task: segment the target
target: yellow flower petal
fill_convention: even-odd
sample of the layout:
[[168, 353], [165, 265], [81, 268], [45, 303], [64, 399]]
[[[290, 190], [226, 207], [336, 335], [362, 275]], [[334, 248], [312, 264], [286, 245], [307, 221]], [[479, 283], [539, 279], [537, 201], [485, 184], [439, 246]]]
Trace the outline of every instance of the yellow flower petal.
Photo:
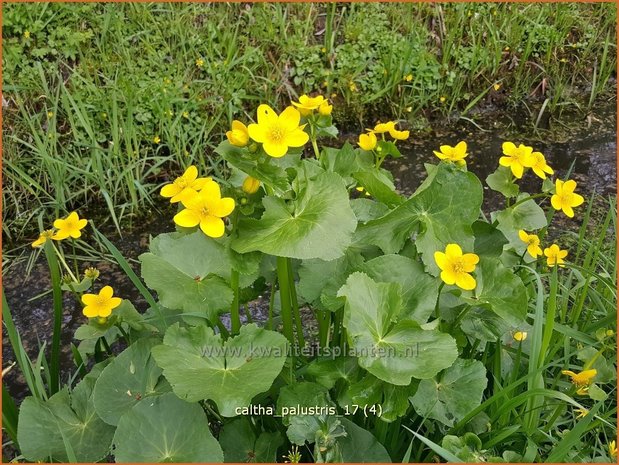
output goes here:
[[476, 286], [476, 282], [474, 278], [470, 274], [466, 273], [458, 273], [456, 277], [456, 285], [461, 288], [465, 290], [473, 290]]
[[100, 290], [99, 295], [101, 298], [108, 299], [112, 298], [113, 294], [113, 288], [110, 286], [105, 286]]
[[445, 270], [441, 272], [440, 276], [441, 278], [446, 284], [451, 285], [455, 284], [457, 279], [457, 274], [450, 270]]
[[447, 257], [450, 258], [461, 257], [462, 255], [462, 251], [461, 247], [457, 244], [449, 244], [446, 246], [446, 250], [445, 252]]
[[186, 170], [182, 176], [187, 182], [189, 184], [197, 179], [198, 173], [197, 169], [194, 165], [190, 165]]
[[233, 198], [227, 197], [221, 199], [213, 204], [209, 209], [209, 212], [214, 216], [222, 218], [227, 216], [231, 214], [235, 207], [235, 203]]
[[182, 227], [193, 227], [197, 226], [200, 222], [200, 218], [195, 212], [190, 209], [186, 208], [178, 213], [174, 216], [173, 221], [178, 225]]
[[288, 149], [287, 145], [281, 142], [264, 141], [263, 148], [266, 153], [270, 156], [276, 158], [280, 158], [287, 154]]
[[223, 236], [225, 230], [225, 226], [223, 220], [214, 216], [208, 216], [200, 221], [200, 228], [206, 235], [210, 237], [217, 238]]
[[436, 251], [434, 254], [434, 258], [436, 263], [439, 268], [439, 269], [444, 270], [447, 266], [447, 258], [444, 252]]
[[168, 198], [173, 197], [180, 193], [182, 190], [179, 186], [173, 183], [165, 185], [161, 188], [160, 194], [161, 196], [166, 197]]

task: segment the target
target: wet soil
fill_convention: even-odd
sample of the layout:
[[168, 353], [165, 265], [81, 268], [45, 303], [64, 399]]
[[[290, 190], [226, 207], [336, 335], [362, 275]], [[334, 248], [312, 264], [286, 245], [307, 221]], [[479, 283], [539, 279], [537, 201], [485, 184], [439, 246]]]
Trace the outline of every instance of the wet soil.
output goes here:
[[[574, 121], [571, 126], [561, 126], [552, 131], [535, 132], [524, 119], [518, 120], [511, 115], [486, 114], [475, 117], [475, 125], [464, 119], [456, 119], [436, 125], [428, 134], [412, 134], [411, 142], [399, 145], [403, 158], [386, 160], [383, 166], [394, 174], [396, 186], [403, 194], [410, 195], [425, 178], [424, 163], [436, 163], [433, 153], [442, 144], [454, 145], [461, 140], [466, 140], [469, 148], [468, 169], [476, 174], [482, 181], [496, 169], [502, 142], [508, 140], [533, 146], [544, 154], [558, 176], [563, 177], [573, 167], [571, 178], [577, 180], [580, 192], [585, 195], [596, 193], [600, 201], [616, 194], [617, 171], [616, 122], [615, 101], [598, 111], [591, 113], [588, 118]], [[52, 329], [52, 294], [35, 297], [51, 287], [44, 257], [40, 254], [29, 273], [27, 260], [11, 260], [3, 268], [3, 286], [16, 326], [31, 357], [35, 358], [42, 343], [50, 344]], [[95, 211], [85, 212], [89, 218], [96, 218], [100, 229], [121, 251], [139, 276], [138, 256], [148, 250], [150, 236], [175, 230], [172, 219], [175, 209], [162, 203], [137, 222], [120, 237], [108, 218]], [[97, 266], [107, 283], [113, 284], [116, 294], [131, 300], [139, 311], [144, 311], [148, 306], [118, 265], [107, 260], [94, 257], [79, 263], [80, 272], [88, 266]], [[79, 303], [68, 292], [64, 297], [62, 381], [67, 382], [75, 370], [69, 348], [73, 333], [84, 321]], [[29, 393], [16, 366], [5, 375], [5, 382], [11, 395], [19, 402]], [[268, 291], [260, 298], [247, 305], [255, 323], [267, 321], [269, 296]], [[484, 211], [488, 212], [503, 207], [501, 196], [485, 187]], [[521, 182], [521, 189], [528, 192], [538, 192], [542, 182], [529, 172]], [[3, 369], [10, 365], [15, 359], [4, 331], [4, 343], [2, 349]], [[304, 327], [311, 333], [316, 324], [309, 309], [303, 309]], [[343, 137], [356, 145], [356, 134], [351, 133]], [[573, 220], [570, 227], [578, 227], [578, 221]], [[30, 253], [28, 244], [23, 250]], [[86, 233], [85, 240], [92, 238]]]

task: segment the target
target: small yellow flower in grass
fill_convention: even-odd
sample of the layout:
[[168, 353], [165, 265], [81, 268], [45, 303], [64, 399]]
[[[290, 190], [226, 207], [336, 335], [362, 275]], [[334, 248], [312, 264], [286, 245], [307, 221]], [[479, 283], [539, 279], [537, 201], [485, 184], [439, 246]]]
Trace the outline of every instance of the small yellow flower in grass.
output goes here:
[[356, 84], [352, 81], [350, 81], [349, 84], [349, 90], [352, 92], [357, 92], [358, 90], [358, 88]]
[[464, 158], [468, 156], [467, 149], [467, 145], [465, 141], [460, 141], [455, 147], [444, 145], [440, 146], [440, 151], [434, 151], [434, 153], [439, 159], [454, 162], [460, 163], [464, 162]]
[[244, 147], [248, 144], [249, 140], [249, 135], [247, 126], [242, 122], [237, 120], [233, 120], [230, 130], [226, 132], [226, 136], [229, 142], [233, 145], [240, 147]]
[[31, 245], [33, 248], [37, 248], [43, 246], [47, 240], [52, 239], [54, 235], [54, 231], [50, 229], [51, 230], [46, 230], [42, 232], [39, 236]]
[[23, 36], [24, 34], [24, 38], [29, 39], [31, 35], [30, 31], [26, 30], [25, 32], [24, 30]]
[[204, 61], [202, 58], [197, 58], [199, 59], [196, 59], [195, 63], [198, 68], [202, 68], [203, 67], [205, 62]]
[[413, 78], [413, 75], [411, 74], [409, 74], [405, 76], [404, 79], [407, 82], [411, 82]]
[[47, 112], [47, 118], [50, 119], [54, 116], [54, 113], [52, 111], [48, 111], [50, 112]]
[[113, 309], [121, 305], [122, 299], [118, 297], [113, 297], [113, 288], [110, 286], [105, 286], [100, 290], [99, 294], [83, 294], [81, 300], [85, 306], [83, 309], [83, 313], [86, 317], [91, 318], [99, 317], [100, 318], [106, 318], [111, 315]]
[[557, 210], [562, 210], [565, 215], [571, 218], [574, 217], [573, 207], [576, 207], [580, 205], [584, 202], [584, 198], [580, 195], [575, 193], [574, 191], [577, 185], [574, 180], [563, 181], [561, 180], [556, 180], [555, 188], [556, 192], [551, 198], [552, 207]]
[[214, 183], [211, 178], [198, 178], [198, 169], [191, 164], [181, 176], [177, 178], [171, 183], [163, 186], [160, 191], [160, 195], [164, 197], [169, 198], [171, 203], [175, 203], [183, 201], [195, 195], [199, 191], [208, 183]]
[[376, 148], [377, 144], [377, 140], [376, 136], [374, 132], [370, 132], [368, 133], [359, 135], [358, 144], [363, 150], [370, 151]]
[[534, 162], [534, 159], [532, 155], [533, 150], [532, 147], [526, 146], [522, 144], [518, 146], [511, 142], [504, 142], [502, 145], [504, 156], [499, 159], [499, 163], [501, 166], [510, 167], [513, 174], [518, 179], [522, 178], [525, 168], [529, 168], [533, 166]]
[[229, 197], [221, 198], [221, 193], [219, 185], [215, 181], [207, 183], [200, 192], [182, 202], [186, 208], [178, 213], [174, 217], [174, 222], [178, 225], [184, 227], [194, 227], [199, 225], [201, 230], [209, 237], [217, 238], [223, 236], [225, 229], [225, 225], [222, 219], [232, 213], [235, 207], [234, 199]]
[[514, 340], [518, 342], [522, 342], [527, 339], [528, 333], [524, 331], [518, 331], [513, 334], [513, 336]]
[[615, 458], [617, 457], [617, 452], [616, 441], [614, 440], [609, 443], [608, 448], [609, 453], [610, 457], [614, 459]]
[[182, 117], [186, 119], [189, 119], [189, 115], [190, 116], [188, 111], [184, 111], [182, 114]]
[[306, 116], [312, 113], [312, 111], [318, 109], [323, 104], [325, 100], [323, 96], [319, 95], [315, 97], [311, 97], [307, 95], [301, 95], [299, 98], [299, 102], [292, 102], [292, 105], [297, 108], [301, 115]]
[[500, 90], [501, 86], [501, 84], [497, 83], [496, 82], [493, 86], [493, 89], [496, 91]]
[[583, 418], [587, 415], [589, 414], [589, 410], [585, 408], [576, 408], [578, 409], [574, 409], [574, 412], [578, 414], [575, 418], [578, 419]]
[[437, 265], [441, 271], [441, 278], [446, 284], [451, 285], [455, 284], [459, 287], [465, 290], [473, 290], [476, 286], [476, 280], [470, 275], [475, 269], [476, 265], [479, 261], [479, 256], [473, 253], [463, 254], [461, 247], [456, 244], [448, 244], [444, 253], [439, 251], [434, 253], [434, 258]]
[[543, 254], [542, 250], [540, 246], [540, 240], [538, 236], [534, 234], [529, 234], [523, 230], [519, 230], [519, 236], [520, 240], [527, 244], [527, 251], [534, 259]]
[[570, 377], [572, 382], [575, 386], [580, 387], [589, 386], [594, 378], [597, 374], [597, 369], [588, 369], [590, 370], [585, 370], [579, 373], [576, 373], [570, 370], [562, 370], [561, 373]]
[[276, 158], [283, 157], [288, 151], [289, 147], [301, 147], [309, 141], [309, 135], [303, 131], [304, 126], [299, 126], [301, 114], [292, 106], [287, 107], [279, 116], [271, 107], [265, 104], [261, 104], [258, 108], [257, 113], [257, 124], [253, 123], [248, 126], [249, 136], [255, 141], [263, 144], [263, 148], [267, 155]]
[[52, 225], [58, 230], [52, 238], [55, 240], [62, 240], [70, 237], [76, 239], [81, 237], [81, 231], [87, 224], [87, 219], [80, 219], [77, 212], [73, 212], [63, 219], [56, 219]]
[[327, 116], [331, 114], [334, 106], [329, 104], [328, 100], [324, 100], [320, 105], [318, 109], [320, 115], [325, 116]]
[[441, 104], [445, 103], [446, 99], [446, 97], [444, 96], [440, 96], [439, 100]]
[[376, 133], [381, 134], [389, 132], [395, 130], [395, 124], [397, 124], [393, 121], [388, 121], [390, 122], [382, 123], [377, 123], [372, 131]]
[[567, 256], [568, 252], [567, 250], [561, 250], [557, 244], [554, 244], [549, 247], [544, 249], [544, 254], [547, 258], [547, 265], [550, 267], [558, 265], [562, 268], [564, 262], [564, 258]]
[[246, 193], [251, 195], [257, 192], [260, 186], [260, 181], [250, 176], [247, 176], [243, 182], [242, 186], [242, 190]]
[[153, 138], [153, 143], [158, 144], [160, 144], [161, 140], [162, 139], [158, 136], [160, 135], [155, 135]]
[[533, 163], [531, 167], [535, 174], [542, 179], [546, 179], [546, 174], [550, 174], [550, 175], [554, 174], [554, 170], [547, 164], [544, 155], [540, 152], [533, 152], [532, 155], [533, 159]]

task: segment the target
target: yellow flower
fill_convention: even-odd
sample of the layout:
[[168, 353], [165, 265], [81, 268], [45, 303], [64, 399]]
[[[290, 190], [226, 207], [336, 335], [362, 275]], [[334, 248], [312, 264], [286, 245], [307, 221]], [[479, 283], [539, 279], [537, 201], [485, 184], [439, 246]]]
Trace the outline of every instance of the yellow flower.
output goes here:
[[47, 240], [52, 239], [54, 235], [54, 231], [50, 229], [51, 230], [46, 230], [42, 232], [39, 236], [31, 245], [33, 248], [37, 248], [43, 246]]
[[528, 333], [524, 331], [518, 331], [514, 333], [513, 337], [515, 341], [520, 342], [521, 342], [527, 339]]
[[72, 212], [64, 219], [56, 219], [52, 225], [58, 230], [52, 238], [55, 240], [62, 240], [71, 237], [75, 239], [81, 237], [81, 231], [87, 224], [87, 219], [80, 219], [76, 212]]
[[257, 114], [258, 123], [253, 123], [248, 126], [249, 136], [255, 141], [263, 144], [263, 149], [269, 156], [277, 158], [282, 157], [287, 153], [289, 147], [301, 147], [307, 143], [309, 139], [309, 135], [303, 131], [304, 126], [299, 126], [301, 116], [298, 110], [291, 106], [288, 107], [278, 116], [274, 110], [266, 104], [263, 104], [258, 107]]
[[552, 207], [557, 210], [562, 210], [566, 216], [571, 218], [574, 216], [573, 207], [577, 207], [583, 203], [584, 199], [581, 195], [574, 193], [574, 191], [577, 185], [574, 180], [569, 180], [564, 182], [561, 180], [556, 180], [556, 193], [551, 198]]
[[451, 285], [455, 284], [465, 290], [473, 290], [476, 286], [476, 281], [469, 273], [474, 272], [476, 264], [480, 261], [478, 255], [471, 253], [463, 254], [461, 247], [456, 244], [448, 244], [445, 249], [445, 253], [438, 251], [434, 253], [434, 258], [436, 263], [441, 270], [441, 278], [446, 284]]
[[533, 152], [532, 154], [533, 160], [532, 169], [536, 175], [542, 179], [546, 179], [546, 173], [551, 175], [554, 174], [554, 170], [547, 164], [544, 155], [540, 152]]
[[198, 68], [202, 68], [204, 65], [204, 60], [201, 58], [197, 58], [199, 59], [196, 59], [195, 63]]
[[157, 135], [156, 134], [153, 138], [153, 142], [156, 144], [159, 144], [161, 141], [160, 137]]
[[597, 369], [590, 369], [578, 373], [568, 370], [562, 370], [561, 373], [570, 377], [572, 382], [575, 386], [580, 387], [588, 386], [591, 384], [592, 380], [597, 374]]
[[540, 246], [540, 241], [538, 236], [534, 234], [528, 234], [523, 230], [519, 230], [519, 237], [523, 242], [527, 244], [527, 250], [530, 255], [534, 258], [536, 258], [540, 255], [542, 255], [542, 250]]
[[358, 144], [363, 150], [370, 151], [376, 148], [377, 140], [376, 136], [374, 132], [370, 132], [366, 134], [359, 134]]
[[413, 78], [413, 75], [411, 74], [409, 74], [405, 76], [404, 79], [407, 82], [411, 82]]
[[184, 111], [182, 114], [182, 117], [186, 119], [190, 118], [188, 117], [190, 116], [188, 111]]
[[50, 119], [54, 116], [54, 113], [52, 111], [48, 111], [50, 112], [47, 112], [47, 118]]
[[578, 408], [573, 411], [576, 413], [578, 413], [579, 414], [575, 417], [576, 419], [583, 418], [587, 415], [589, 414], [589, 410], [585, 408]]
[[441, 96], [439, 99], [439, 100], [441, 104], [445, 103], [446, 99], [446, 97], [445, 96]]
[[249, 194], [253, 194], [257, 192], [260, 186], [260, 181], [250, 176], [247, 176], [243, 182], [242, 187], [242, 189], [245, 193]]
[[455, 147], [444, 145], [440, 146], [440, 152], [434, 150], [434, 154], [440, 159], [443, 160], [447, 160], [453, 162], [463, 162], [464, 158], [468, 156], [467, 149], [467, 145], [465, 141], [460, 141]]
[[24, 38], [29, 39], [31, 34], [30, 31], [26, 30], [25, 32], [24, 30], [23, 36], [24, 34]]
[[393, 139], [398, 140], [405, 140], [409, 138], [410, 133], [408, 130], [400, 131], [396, 129], [395, 130], [395, 127], [388, 131], [390, 135]]
[[349, 84], [349, 90], [352, 92], [356, 92], [358, 89], [356, 85], [353, 81], [350, 81]]
[[331, 114], [334, 106], [329, 104], [328, 100], [324, 100], [320, 105], [318, 109], [320, 115], [327, 116]]
[[187, 168], [185, 172], [171, 183], [163, 186], [160, 191], [160, 195], [164, 197], [169, 198], [171, 203], [181, 202], [195, 195], [199, 191], [208, 183], [214, 183], [211, 178], [198, 178], [198, 171], [196, 167], [192, 165]]
[[222, 199], [219, 185], [215, 182], [209, 182], [203, 187], [201, 191], [194, 196], [183, 201], [183, 204], [186, 208], [178, 213], [174, 217], [174, 222], [178, 225], [184, 227], [193, 227], [199, 225], [201, 230], [208, 236], [215, 238], [222, 237], [225, 231], [225, 226], [222, 218], [227, 216], [234, 210], [235, 206], [234, 199], [227, 197]]
[[100, 290], [99, 294], [83, 294], [81, 300], [85, 306], [83, 309], [83, 313], [86, 317], [91, 318], [97, 317], [102, 318], [106, 318], [111, 314], [113, 309], [121, 305], [122, 299], [117, 297], [113, 297], [113, 288], [110, 286], [105, 286]]
[[390, 121], [385, 123], [380, 123], [380, 122], [376, 124], [373, 130], [373, 132], [380, 134], [386, 133], [395, 130], [395, 126], [396, 122]]
[[312, 111], [320, 108], [320, 107], [325, 101], [324, 97], [321, 94], [315, 97], [311, 97], [307, 95], [303, 95], [299, 97], [299, 102], [292, 102], [292, 106], [293, 104], [304, 117], [312, 113]]
[[233, 145], [240, 147], [244, 147], [248, 144], [249, 140], [249, 135], [247, 126], [242, 122], [237, 120], [233, 120], [230, 130], [226, 132], [226, 136], [229, 142]]
[[501, 84], [497, 83], [496, 82], [493, 86], [493, 89], [496, 91], [500, 90], [501, 86]]
[[561, 250], [558, 245], [554, 244], [548, 248], [544, 249], [544, 254], [547, 258], [547, 264], [550, 268], [555, 265], [563, 266], [564, 260], [568, 253], [568, 250]]
[[501, 166], [510, 167], [513, 174], [516, 178], [521, 179], [524, 172], [524, 169], [532, 167], [534, 163], [534, 159], [532, 155], [533, 148], [522, 144], [517, 147], [513, 142], [504, 142], [502, 145], [503, 152], [505, 156], [500, 158], [499, 163]]
[[609, 454], [611, 458], [616, 458], [617, 454], [617, 452], [616, 441], [614, 440], [610, 442], [608, 446]]

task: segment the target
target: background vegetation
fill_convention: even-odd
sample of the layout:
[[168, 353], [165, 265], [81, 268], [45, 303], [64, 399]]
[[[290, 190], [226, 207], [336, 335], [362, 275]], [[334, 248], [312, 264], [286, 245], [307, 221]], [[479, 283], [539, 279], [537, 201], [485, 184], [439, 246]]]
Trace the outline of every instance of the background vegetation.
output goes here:
[[3, 235], [10, 241], [31, 233], [37, 216], [44, 214], [46, 220], [85, 205], [103, 205], [117, 224], [149, 207], [159, 184], [194, 163], [218, 176], [218, 159], [211, 152], [234, 117], [246, 118], [259, 101], [281, 107], [301, 93], [318, 91], [330, 96], [336, 105], [334, 116], [340, 127], [355, 132], [386, 115], [406, 120], [413, 129], [445, 115], [462, 116], [491, 103], [506, 108], [523, 105], [531, 111], [533, 121], [544, 111], [559, 117], [564, 108], [586, 112], [609, 87], [616, 65], [616, 5], [612, 4], [208, 4], [6, 4], [3, 9], [4, 146], [3, 157]]

